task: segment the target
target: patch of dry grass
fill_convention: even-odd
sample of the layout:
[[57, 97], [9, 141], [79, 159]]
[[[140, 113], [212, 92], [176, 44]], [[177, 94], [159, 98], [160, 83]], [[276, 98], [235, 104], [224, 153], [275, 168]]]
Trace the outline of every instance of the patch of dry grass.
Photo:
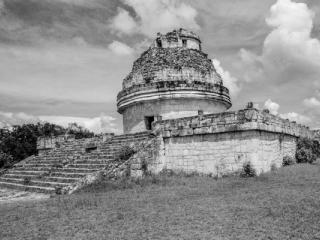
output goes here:
[[220, 239], [320, 239], [320, 165], [302, 165], [287, 167], [258, 177], [245, 179], [237, 177], [230, 177], [217, 180], [208, 177], [192, 176], [151, 177], [140, 182], [126, 181], [113, 183], [107, 182], [91, 186], [76, 194], [68, 196], [62, 196], [47, 200], [30, 203], [17, 203], [0, 205], [0, 239]]

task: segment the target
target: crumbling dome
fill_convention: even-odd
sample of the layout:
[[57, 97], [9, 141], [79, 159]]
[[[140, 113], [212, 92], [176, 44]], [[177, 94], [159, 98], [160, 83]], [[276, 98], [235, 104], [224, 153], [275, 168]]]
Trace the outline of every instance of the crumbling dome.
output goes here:
[[124, 132], [127, 133], [149, 130], [152, 122], [160, 118], [165, 119], [172, 119], [196, 115], [200, 109], [205, 113], [215, 113], [225, 111], [231, 107], [231, 102], [228, 89], [223, 86], [223, 81], [221, 77], [216, 71], [211, 61], [206, 54], [201, 51], [201, 42], [198, 36], [192, 32], [182, 29], [178, 29], [163, 35], [158, 33], [157, 37], [148, 50], [146, 51], [134, 62], [132, 70], [129, 74], [123, 81], [123, 88], [117, 97], [118, 112], [123, 115]]

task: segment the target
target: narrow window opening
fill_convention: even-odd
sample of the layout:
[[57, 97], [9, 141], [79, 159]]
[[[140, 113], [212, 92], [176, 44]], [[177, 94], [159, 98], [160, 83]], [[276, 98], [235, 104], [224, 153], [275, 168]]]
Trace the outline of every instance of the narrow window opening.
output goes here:
[[150, 77], [148, 77], [144, 79], [146, 84], [149, 84], [151, 82], [152, 78]]
[[152, 128], [152, 122], [154, 122], [155, 118], [154, 120], [154, 116], [146, 116], [145, 119], [146, 130], [151, 130]]
[[156, 41], [157, 43], [157, 47], [162, 48], [162, 43], [161, 39], [157, 39]]
[[183, 47], [187, 47], [187, 40], [185, 39], [183, 39], [182, 42]]
[[90, 153], [98, 149], [96, 148], [98, 147], [88, 147], [90, 148], [85, 148], [85, 152], [88, 153]]

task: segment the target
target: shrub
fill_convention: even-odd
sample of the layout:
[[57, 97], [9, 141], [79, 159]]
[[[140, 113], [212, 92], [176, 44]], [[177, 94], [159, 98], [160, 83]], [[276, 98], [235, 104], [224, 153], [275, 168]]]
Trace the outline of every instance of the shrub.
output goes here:
[[171, 177], [175, 175], [175, 172], [173, 170], [165, 168], [164, 168], [160, 171], [159, 175], [164, 176]]
[[297, 163], [313, 163], [316, 159], [316, 155], [313, 153], [312, 149], [304, 148], [299, 148], [301, 149], [297, 149], [296, 155]]
[[312, 142], [314, 143], [313, 146], [313, 150], [317, 157], [320, 158], [320, 142], [316, 141]]
[[317, 143], [317, 142], [307, 138], [302, 138], [298, 139], [296, 155], [297, 163], [312, 163], [316, 160], [317, 156], [319, 153], [319, 143]]
[[118, 154], [118, 159], [121, 161], [125, 161], [127, 160], [137, 152], [133, 149], [133, 147], [126, 145], [125, 145], [121, 147]]
[[6, 168], [11, 167], [14, 163], [12, 156], [8, 154], [1, 152], [0, 153], [0, 168]]
[[241, 177], [253, 177], [257, 176], [256, 171], [252, 165], [251, 162], [247, 162], [243, 164], [243, 166], [242, 170], [240, 174]]
[[57, 195], [61, 195], [63, 192], [63, 188], [60, 186], [55, 186], [55, 192]]
[[144, 158], [141, 163], [141, 169], [143, 172], [143, 173], [145, 176], [150, 175], [150, 172], [148, 172], [148, 163]]
[[286, 155], [288, 156], [284, 156], [282, 164], [282, 166], [289, 166], [295, 164], [295, 160], [290, 156]]
[[271, 165], [271, 169], [269, 170], [273, 171], [276, 171], [277, 169], [277, 167], [275, 163], [274, 163], [272, 164]]

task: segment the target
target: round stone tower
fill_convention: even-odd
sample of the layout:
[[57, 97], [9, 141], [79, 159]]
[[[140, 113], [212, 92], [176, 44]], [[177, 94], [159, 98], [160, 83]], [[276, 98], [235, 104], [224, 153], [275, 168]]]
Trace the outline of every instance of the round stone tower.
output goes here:
[[158, 32], [157, 37], [148, 50], [142, 53], [140, 57], [134, 62], [132, 70], [129, 74], [123, 81], [123, 88], [117, 97], [117, 102], [118, 112], [123, 115], [123, 121], [124, 133], [130, 133], [143, 131], [151, 129], [151, 123], [158, 119], [171, 119], [189, 116], [197, 115], [200, 109], [205, 113], [214, 113], [226, 111], [231, 106], [231, 102], [228, 89], [223, 86], [223, 82], [221, 77], [216, 71], [211, 61], [206, 54], [201, 51], [201, 42], [199, 37], [192, 32], [182, 29], [178, 29], [163, 35]]

